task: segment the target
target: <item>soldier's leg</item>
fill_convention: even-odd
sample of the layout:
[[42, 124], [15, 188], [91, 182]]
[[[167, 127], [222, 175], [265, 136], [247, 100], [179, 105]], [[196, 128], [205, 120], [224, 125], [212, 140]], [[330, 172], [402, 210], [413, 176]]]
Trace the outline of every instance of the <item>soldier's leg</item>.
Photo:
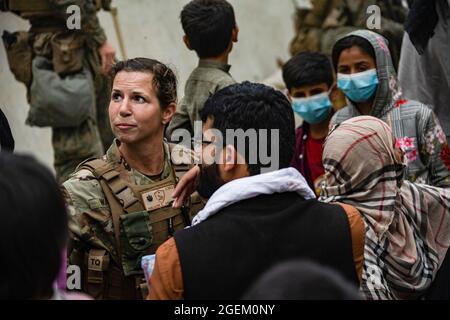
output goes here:
[[57, 181], [61, 183], [67, 180], [70, 174], [73, 173], [79, 163], [90, 157], [101, 157], [103, 154], [103, 148], [100, 141], [100, 136], [94, 120], [88, 119], [83, 124], [78, 127], [68, 128], [53, 128], [52, 141], [54, 152], [54, 166], [55, 168]]
[[114, 137], [110, 125], [108, 112], [108, 108], [110, 100], [111, 88], [110, 77], [108, 76], [98, 75], [98, 80], [96, 83], [96, 112], [97, 124], [99, 131], [103, 147], [106, 151], [112, 143]]

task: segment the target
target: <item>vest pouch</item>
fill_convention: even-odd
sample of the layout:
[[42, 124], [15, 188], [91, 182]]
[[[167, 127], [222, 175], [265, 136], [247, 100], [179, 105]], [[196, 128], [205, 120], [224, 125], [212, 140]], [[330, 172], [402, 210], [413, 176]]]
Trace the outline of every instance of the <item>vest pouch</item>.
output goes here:
[[30, 36], [28, 32], [22, 31], [11, 33], [4, 31], [2, 37], [7, 56], [8, 61], [10, 69], [17, 81], [24, 83], [28, 89], [31, 84], [32, 78], [32, 61], [33, 51], [32, 46], [30, 42]]
[[85, 38], [82, 34], [74, 32], [61, 32], [56, 34], [51, 38], [52, 54], [52, 62], [54, 67], [54, 71], [61, 76], [63, 76], [80, 72], [83, 68], [84, 46], [84, 42]]
[[153, 240], [153, 233], [149, 218], [149, 213], [145, 211], [141, 211], [120, 215], [120, 242], [122, 253], [122, 265], [125, 276], [139, 274], [143, 274], [143, 271], [141, 267], [141, 258], [146, 255], [151, 254], [150, 250]]
[[63, 127], [78, 127], [91, 116], [93, 117], [95, 108], [94, 84], [91, 75], [87, 69], [83, 69], [83, 71], [76, 74], [60, 77], [53, 69], [52, 62], [48, 59], [37, 55], [33, 60], [32, 65], [33, 79], [30, 90], [30, 109], [26, 123], [32, 126], [44, 127], [48, 126], [56, 128]]

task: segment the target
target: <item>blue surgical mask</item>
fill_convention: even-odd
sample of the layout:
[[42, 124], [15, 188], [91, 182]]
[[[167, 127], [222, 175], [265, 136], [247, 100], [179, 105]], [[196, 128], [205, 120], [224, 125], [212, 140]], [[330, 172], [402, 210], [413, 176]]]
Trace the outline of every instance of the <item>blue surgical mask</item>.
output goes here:
[[376, 69], [371, 69], [366, 71], [358, 73], [352, 74], [346, 74], [338, 73], [337, 78], [337, 84], [339, 89], [343, 91], [347, 98], [355, 102], [363, 102], [368, 100], [373, 97], [375, 93], [378, 86], [378, 81]]
[[326, 120], [331, 111], [332, 104], [329, 98], [328, 92], [323, 93], [319, 94], [306, 98], [292, 98], [292, 102], [293, 110], [302, 118], [308, 123], [312, 124], [316, 124]]

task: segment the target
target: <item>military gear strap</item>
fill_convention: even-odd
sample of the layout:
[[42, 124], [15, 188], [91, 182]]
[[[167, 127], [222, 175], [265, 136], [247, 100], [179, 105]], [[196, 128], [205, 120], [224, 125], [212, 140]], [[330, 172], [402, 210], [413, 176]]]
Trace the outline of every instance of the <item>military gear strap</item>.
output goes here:
[[9, 5], [8, 7], [10, 11], [26, 12], [29, 11], [51, 11], [55, 9], [50, 2], [51, 1], [45, 0], [32, 0], [34, 1], [26, 0], [9, 0]]
[[[189, 151], [181, 150], [176, 161], [170, 156], [172, 170], [169, 177], [161, 181], [155, 182], [149, 185], [133, 185], [121, 177], [121, 171], [112, 164], [103, 159], [88, 159], [78, 166], [77, 171], [85, 169], [92, 173], [99, 183], [110, 207], [113, 224], [117, 255], [113, 254], [112, 257], [123, 272], [119, 275], [114, 264], [107, 270], [102, 267], [104, 263], [98, 261], [103, 252], [89, 251], [87, 277], [87, 289], [99, 297], [111, 298], [121, 294], [116, 292], [124, 291], [123, 295], [129, 297], [132, 288], [145, 298], [145, 285], [142, 281], [143, 277], [127, 264], [123, 260], [130, 256], [130, 250], [142, 250], [132, 246], [142, 245], [143, 253], [149, 250], [154, 251], [168, 236], [172, 236], [176, 230], [191, 223], [185, 207], [181, 212], [170, 207], [171, 194], [173, 187], [181, 176], [192, 167], [186, 161], [186, 156], [190, 156]], [[139, 233], [138, 238], [143, 243], [129, 242], [128, 228], [135, 218], [146, 215], [151, 234], [150, 238], [143, 233]], [[157, 200], [161, 202], [158, 206], [148, 206], [148, 204]], [[169, 145], [171, 155], [174, 148]], [[103, 290], [103, 295], [97, 295], [98, 292]], [[139, 199], [144, 197], [148, 200]], [[138, 232], [143, 232], [141, 228]], [[123, 242], [125, 238], [128, 242]]]

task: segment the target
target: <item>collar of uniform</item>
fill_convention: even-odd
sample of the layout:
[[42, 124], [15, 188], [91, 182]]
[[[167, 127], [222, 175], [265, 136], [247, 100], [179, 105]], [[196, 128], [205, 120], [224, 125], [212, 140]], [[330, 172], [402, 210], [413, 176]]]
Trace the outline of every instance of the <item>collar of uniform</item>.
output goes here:
[[222, 63], [217, 61], [204, 59], [200, 59], [198, 67], [207, 68], [214, 68], [222, 70], [228, 73], [231, 68], [231, 65]]
[[165, 179], [171, 174], [171, 170], [170, 153], [169, 145], [164, 141], [163, 145], [164, 147], [164, 167], [159, 179], [155, 179], [155, 176], [150, 177], [141, 173], [141, 172], [130, 167], [125, 160], [121, 154], [119, 150], [120, 142], [116, 137], [112, 144], [107, 151], [105, 156], [106, 158], [105, 160], [111, 163], [115, 166], [121, 165], [135, 176], [141, 176], [145, 179], [135, 179], [137, 184], [145, 184], [143, 183], [138, 183], [138, 181], [144, 180], [151, 180], [151, 182]]

